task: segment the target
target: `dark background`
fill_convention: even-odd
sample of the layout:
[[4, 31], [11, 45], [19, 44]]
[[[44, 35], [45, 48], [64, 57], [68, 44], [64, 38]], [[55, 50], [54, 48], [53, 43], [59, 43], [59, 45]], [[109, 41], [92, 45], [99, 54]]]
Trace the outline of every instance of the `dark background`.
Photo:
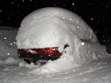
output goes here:
[[27, 15], [33, 11], [39, 9], [39, 8], [48, 7], [62, 7], [72, 11], [76, 13], [82, 17], [91, 27], [96, 34], [98, 38], [99, 39], [101, 44], [105, 44], [106, 46], [110, 47], [111, 41], [111, 17], [110, 13], [111, 9], [111, 0], [0, 0], [0, 26], [10, 26], [14, 28], [18, 28], [20, 25], [21, 20]]

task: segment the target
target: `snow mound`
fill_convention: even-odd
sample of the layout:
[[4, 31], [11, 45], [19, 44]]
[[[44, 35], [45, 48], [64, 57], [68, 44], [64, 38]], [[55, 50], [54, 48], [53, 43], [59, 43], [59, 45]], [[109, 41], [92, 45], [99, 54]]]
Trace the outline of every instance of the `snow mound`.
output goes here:
[[[68, 44], [74, 45], [74, 47], [73, 49], [71, 48], [69, 47], [65, 49], [64, 48], [63, 56], [62, 56], [58, 59], [54, 61], [49, 60], [47, 64], [43, 66], [35, 65], [33, 63], [29, 64], [27, 64], [22, 60], [19, 59], [16, 52], [16, 47], [11, 43], [10, 45], [10, 41], [12, 41], [12, 43], [15, 39], [15, 33], [6, 30], [0, 29], [0, 83], [111, 83], [111, 55], [107, 54], [105, 50], [104, 46], [100, 45], [97, 41], [89, 40], [88, 42], [87, 38], [80, 39], [78, 35], [71, 36], [72, 39], [74, 39], [74, 44], [70, 43]], [[61, 51], [63, 51], [64, 46], [61, 45], [59, 49]], [[76, 54], [71, 54], [71, 52], [79, 52]], [[33, 42], [29, 45], [29, 47], [31, 46]], [[64, 38], [65, 41], [65, 36], [62, 35]], [[28, 29], [24, 32], [25, 33], [26, 33]], [[78, 64], [84, 64], [82, 65], [78, 66], [80, 65]], [[44, 38], [42, 34], [41, 34], [43, 38]], [[70, 27], [69, 24], [68, 27]], [[72, 49], [72, 51], [70, 51], [71, 49]], [[61, 34], [59, 35], [61, 36]], [[5, 39], [4, 37], [5, 35]], [[59, 37], [61, 38], [63, 37]], [[71, 42], [73, 42], [72, 40]], [[55, 28], [55, 25], [54, 26]], [[69, 33], [68, 34], [69, 36]], [[35, 39], [36, 41], [36, 38]]]
[[[64, 71], [72, 69], [74, 67], [76, 67], [88, 62], [102, 58], [103, 58], [104, 50], [104, 48], [103, 51], [100, 55], [96, 55], [96, 50], [95, 50], [91, 47], [94, 45], [96, 46], [97, 44], [99, 48], [103, 48], [98, 42], [98, 41], [95, 35], [89, 26], [77, 15], [76, 14], [64, 9], [60, 8], [43, 8], [32, 13], [25, 17], [23, 21], [22, 22], [16, 37], [17, 44], [17, 48], [19, 49], [38, 48], [57, 47], [58, 47], [60, 52], [63, 52], [61, 57], [58, 59], [54, 61], [50, 61], [45, 65], [32, 71], [34, 74], [36, 70], [37, 71], [41, 73], [52, 73]], [[65, 48], [65, 45], [67, 45], [70, 47]]]

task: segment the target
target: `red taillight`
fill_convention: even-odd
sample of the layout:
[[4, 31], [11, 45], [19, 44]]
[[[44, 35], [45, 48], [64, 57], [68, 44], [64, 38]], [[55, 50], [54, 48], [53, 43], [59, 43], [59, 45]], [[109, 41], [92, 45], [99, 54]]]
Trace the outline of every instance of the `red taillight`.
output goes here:
[[39, 59], [54, 59], [55, 57], [55, 59], [61, 56], [62, 52], [61, 54], [58, 50], [58, 47], [53, 47], [49, 48], [38, 48], [24, 49], [18, 49], [18, 53], [21, 59], [22, 58], [26, 59], [31, 58], [29, 59], [33, 58], [34, 60], [34, 58]]

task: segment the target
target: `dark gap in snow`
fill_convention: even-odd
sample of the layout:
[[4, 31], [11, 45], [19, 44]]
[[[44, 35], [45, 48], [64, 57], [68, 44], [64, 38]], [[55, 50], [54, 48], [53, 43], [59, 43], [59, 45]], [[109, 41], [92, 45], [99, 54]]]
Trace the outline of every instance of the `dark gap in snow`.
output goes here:
[[65, 44], [64, 47], [65, 50], [68, 46], [69, 48], [69, 44]]
[[66, 53], [66, 50], [64, 50], [68, 47], [70, 47], [70, 45], [69, 44], [66, 44], [65, 43], [64, 48], [62, 53], [63, 55], [63, 52]]

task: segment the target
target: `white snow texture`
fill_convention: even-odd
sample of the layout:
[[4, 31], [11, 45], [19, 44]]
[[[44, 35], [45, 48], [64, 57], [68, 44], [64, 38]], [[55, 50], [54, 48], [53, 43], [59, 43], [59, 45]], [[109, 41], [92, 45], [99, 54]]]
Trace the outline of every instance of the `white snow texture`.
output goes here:
[[[65, 50], [64, 51], [62, 55], [59, 59], [55, 61], [51, 61], [39, 69], [38, 69], [35, 71], [41, 70], [38, 72], [45, 73], [51, 73], [58, 72], [62, 71], [67, 70], [80, 65], [86, 62], [93, 60], [93, 56], [91, 52], [83, 51], [81, 54], [81, 51], [85, 49], [89, 49], [89, 48], [88, 44], [83, 46], [80, 44], [86, 41], [89, 43], [98, 43], [97, 39], [95, 35], [91, 29], [80, 17], [73, 13], [67, 10], [60, 8], [44, 8], [39, 10], [38, 10], [30, 14], [22, 21], [21, 26], [19, 30], [16, 38], [17, 42], [17, 47], [20, 48], [38, 48], [55, 47], [59, 47], [60, 52], [61, 51]], [[70, 46], [64, 50], [64, 46], [67, 44]], [[87, 56], [86, 54], [87, 52]], [[98, 59], [98, 56], [97, 57]]]
[[[66, 9], [49, 7], [50, 8], [43, 8], [33, 12], [24, 18], [18, 31], [17, 30], [15, 31], [13, 30], [0, 30], [0, 79], [0, 83], [109, 83], [111, 82], [110, 78], [111, 76], [110, 69], [111, 71], [110, 59], [111, 55], [106, 52], [104, 46], [100, 45], [95, 35], [92, 30], [79, 16], [74, 13], [67, 10]], [[19, 59], [17, 53], [16, 49], [19, 48], [45, 48], [48, 47], [59, 47], [60, 52], [64, 51], [63, 52], [62, 56], [58, 59], [54, 61], [49, 60], [47, 64], [40, 66], [32, 64], [27, 64], [22, 60]], [[16, 43], [17, 47], [11, 43], [15, 41], [16, 38]], [[64, 48], [64, 47], [67, 43], [70, 46], [65, 49]], [[18, 32], [16, 37], [16, 31]]]

